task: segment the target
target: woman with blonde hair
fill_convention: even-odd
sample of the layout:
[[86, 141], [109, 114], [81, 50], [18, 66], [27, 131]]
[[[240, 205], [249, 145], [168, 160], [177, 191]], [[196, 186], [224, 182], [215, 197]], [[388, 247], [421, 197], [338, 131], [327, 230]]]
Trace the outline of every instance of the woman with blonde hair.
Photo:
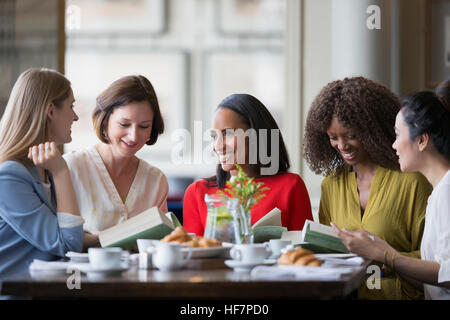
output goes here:
[[0, 124], [0, 253], [0, 278], [14, 273], [25, 272], [33, 259], [52, 260], [62, 257], [69, 251], [81, 251], [83, 238], [83, 220], [80, 215], [68, 167], [58, 150], [57, 146], [71, 141], [71, 124], [79, 119], [73, 110], [74, 98], [70, 83], [63, 75], [53, 70], [32, 68], [27, 70], [20, 75], [13, 88]]

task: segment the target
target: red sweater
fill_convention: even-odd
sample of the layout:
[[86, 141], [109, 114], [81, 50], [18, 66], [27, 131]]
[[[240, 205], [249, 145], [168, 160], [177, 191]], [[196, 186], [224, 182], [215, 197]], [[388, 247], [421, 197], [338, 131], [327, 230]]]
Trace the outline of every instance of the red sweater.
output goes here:
[[[266, 196], [259, 201], [251, 210], [251, 223], [253, 224], [274, 208], [277, 207], [281, 212], [282, 225], [290, 230], [302, 230], [305, 219], [313, 220], [309, 196], [303, 180], [296, 174], [288, 173], [281, 174], [255, 179], [256, 182], [263, 182], [265, 187], [271, 188], [266, 191]], [[199, 180], [190, 185], [185, 192], [183, 207], [183, 226], [188, 232], [203, 236], [206, 224], [207, 214], [207, 206], [204, 200], [205, 194], [216, 194], [218, 187], [208, 187], [205, 180]]]

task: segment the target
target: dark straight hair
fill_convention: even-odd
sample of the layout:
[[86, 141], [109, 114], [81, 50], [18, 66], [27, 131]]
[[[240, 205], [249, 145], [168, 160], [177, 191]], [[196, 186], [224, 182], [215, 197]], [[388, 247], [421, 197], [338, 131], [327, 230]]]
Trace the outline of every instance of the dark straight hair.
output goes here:
[[[278, 160], [278, 169], [275, 174], [289, 171], [290, 166], [290, 162], [287, 150], [280, 130], [275, 120], [263, 103], [253, 96], [248, 94], [232, 94], [221, 101], [216, 111], [224, 108], [229, 109], [239, 114], [243, 121], [249, 128], [256, 130], [257, 146], [257, 164], [250, 164], [254, 172], [259, 172], [264, 167], [270, 167], [272, 163], [262, 164], [259, 153], [260, 143], [259, 130], [266, 130], [268, 135], [266, 141], [267, 142], [266, 149], [268, 154], [273, 159], [271, 144], [271, 130], [275, 129], [279, 131], [278, 140], [279, 151]], [[209, 187], [216, 186], [222, 189], [230, 177], [230, 173], [223, 170], [221, 165], [218, 163], [215, 176], [206, 179]]]
[[410, 135], [410, 140], [413, 141], [420, 135], [424, 133], [429, 134], [432, 141], [438, 152], [444, 156], [450, 162], [450, 111], [448, 101], [450, 94], [450, 86], [447, 85], [446, 90], [436, 93], [428, 91], [423, 91], [410, 94], [402, 101], [402, 110], [405, 121], [409, 127]]

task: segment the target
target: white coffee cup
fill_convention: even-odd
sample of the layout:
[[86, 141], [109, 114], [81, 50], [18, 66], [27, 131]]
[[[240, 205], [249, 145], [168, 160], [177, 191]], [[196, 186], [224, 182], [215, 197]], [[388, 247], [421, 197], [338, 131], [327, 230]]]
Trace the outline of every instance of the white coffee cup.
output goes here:
[[190, 258], [192, 254], [191, 248], [186, 248], [188, 251], [188, 255], [185, 259], [183, 256], [182, 248], [180, 244], [175, 242], [159, 242], [156, 247], [152, 254], [152, 265], [162, 271], [171, 271], [179, 269], [183, 267]]
[[139, 253], [143, 253], [147, 252], [149, 248], [154, 247], [155, 247], [158, 242], [159, 242], [158, 240], [146, 239], [137, 239], [137, 244]]
[[263, 263], [264, 261], [271, 253], [264, 244], [239, 244], [232, 247], [230, 251], [230, 255], [232, 259], [240, 261], [243, 263]]
[[88, 253], [91, 266], [95, 269], [116, 269], [121, 267], [121, 263], [122, 249], [114, 247], [115, 248], [89, 248]]
[[291, 244], [291, 240], [272, 239], [268, 242], [266, 242], [264, 243], [268, 249], [272, 252], [272, 256], [276, 257], [277, 256], [281, 255], [281, 250]]

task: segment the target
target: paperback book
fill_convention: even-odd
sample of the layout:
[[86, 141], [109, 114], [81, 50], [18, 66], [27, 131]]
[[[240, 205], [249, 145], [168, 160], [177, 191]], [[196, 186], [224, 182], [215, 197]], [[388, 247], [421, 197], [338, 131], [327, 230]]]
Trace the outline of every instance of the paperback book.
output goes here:
[[120, 247], [124, 249], [132, 250], [137, 247], [136, 239], [152, 239], [159, 240], [173, 231], [177, 226], [181, 225], [174, 213], [170, 212], [165, 214], [157, 207], [153, 207], [117, 225], [103, 231], [99, 232], [99, 240], [102, 247]]

